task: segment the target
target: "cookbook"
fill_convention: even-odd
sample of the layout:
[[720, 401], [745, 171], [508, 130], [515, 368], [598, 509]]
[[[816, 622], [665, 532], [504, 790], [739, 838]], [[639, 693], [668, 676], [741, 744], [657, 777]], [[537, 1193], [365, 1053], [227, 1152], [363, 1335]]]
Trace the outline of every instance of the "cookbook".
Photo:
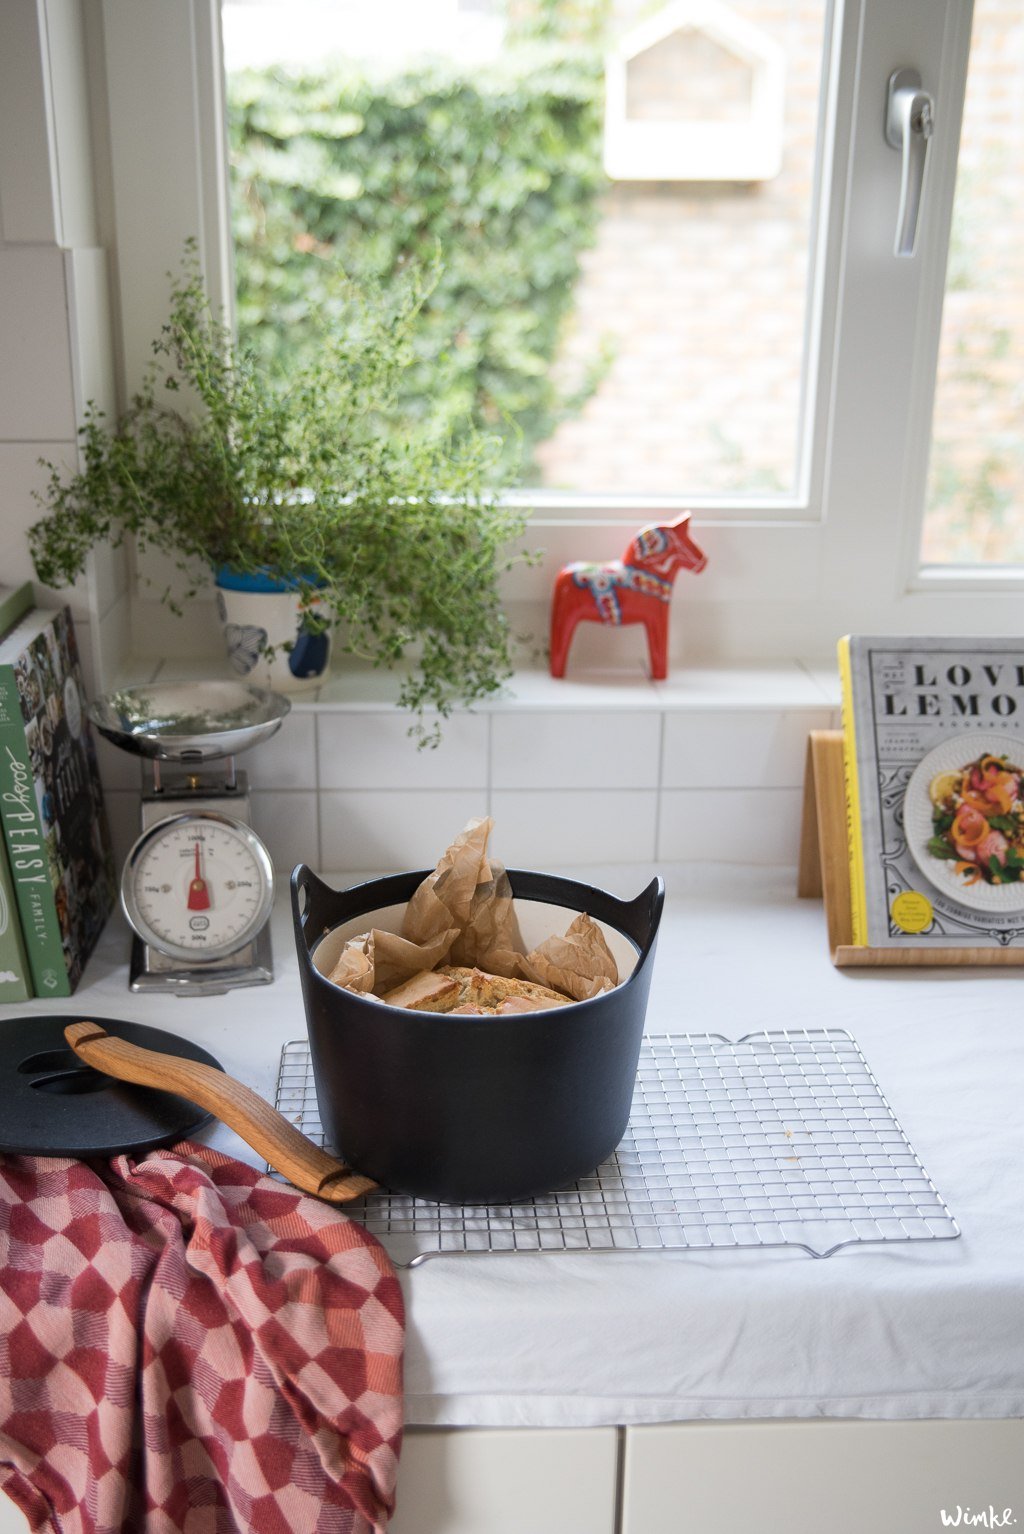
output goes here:
[[846, 636], [839, 646], [854, 945], [884, 948], [1016, 948], [1024, 944], [1024, 639]]
[[37, 996], [71, 996], [114, 904], [116, 886], [110, 836], [105, 814], [94, 743], [86, 711], [81, 668], [71, 611], [67, 608], [51, 611], [31, 609], [0, 639], [0, 819], [33, 987]]

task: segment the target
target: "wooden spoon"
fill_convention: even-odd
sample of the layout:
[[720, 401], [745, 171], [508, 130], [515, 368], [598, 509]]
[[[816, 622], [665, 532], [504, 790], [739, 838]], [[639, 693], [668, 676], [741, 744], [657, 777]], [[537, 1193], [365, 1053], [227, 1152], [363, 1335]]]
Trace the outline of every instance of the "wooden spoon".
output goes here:
[[285, 1175], [297, 1188], [332, 1203], [346, 1203], [377, 1186], [372, 1180], [356, 1173], [321, 1149], [249, 1087], [206, 1064], [137, 1046], [108, 1033], [100, 1023], [84, 1020], [69, 1024], [64, 1031], [68, 1044], [85, 1063], [119, 1080], [173, 1092], [208, 1110], [231, 1128], [275, 1169]]

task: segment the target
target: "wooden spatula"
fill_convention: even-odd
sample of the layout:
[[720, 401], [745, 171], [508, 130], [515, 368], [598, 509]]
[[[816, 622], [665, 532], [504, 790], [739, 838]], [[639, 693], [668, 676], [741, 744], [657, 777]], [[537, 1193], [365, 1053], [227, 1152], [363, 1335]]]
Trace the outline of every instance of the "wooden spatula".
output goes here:
[[377, 1186], [371, 1179], [357, 1174], [320, 1148], [250, 1088], [206, 1064], [143, 1048], [107, 1033], [100, 1023], [82, 1019], [64, 1029], [68, 1044], [85, 1063], [119, 1080], [173, 1092], [206, 1109], [230, 1127], [275, 1169], [285, 1175], [297, 1188], [332, 1203], [346, 1203]]

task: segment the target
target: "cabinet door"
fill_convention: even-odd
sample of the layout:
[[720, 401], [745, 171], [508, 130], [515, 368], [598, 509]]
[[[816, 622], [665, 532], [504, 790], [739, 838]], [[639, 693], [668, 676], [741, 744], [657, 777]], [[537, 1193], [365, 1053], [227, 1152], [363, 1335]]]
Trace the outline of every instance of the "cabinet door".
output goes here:
[[614, 1534], [617, 1466], [617, 1430], [613, 1428], [575, 1429], [410, 1429], [406, 1432], [399, 1469], [397, 1509], [388, 1534]]
[[863, 1534], [869, 1530], [930, 1534], [944, 1526], [1009, 1527], [1024, 1525], [1024, 1421], [867, 1422], [830, 1420], [668, 1425], [627, 1430], [624, 1467], [624, 1507], [621, 1534], [789, 1534]]

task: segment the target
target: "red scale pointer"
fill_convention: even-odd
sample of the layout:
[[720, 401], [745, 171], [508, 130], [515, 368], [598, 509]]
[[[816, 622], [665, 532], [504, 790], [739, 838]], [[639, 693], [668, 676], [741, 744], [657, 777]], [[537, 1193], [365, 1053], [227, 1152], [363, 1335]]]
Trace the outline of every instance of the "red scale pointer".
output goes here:
[[192, 911], [206, 910], [210, 908], [210, 898], [207, 883], [202, 876], [200, 843], [196, 840], [195, 847], [195, 866], [194, 877], [190, 883], [189, 890], [187, 908]]

